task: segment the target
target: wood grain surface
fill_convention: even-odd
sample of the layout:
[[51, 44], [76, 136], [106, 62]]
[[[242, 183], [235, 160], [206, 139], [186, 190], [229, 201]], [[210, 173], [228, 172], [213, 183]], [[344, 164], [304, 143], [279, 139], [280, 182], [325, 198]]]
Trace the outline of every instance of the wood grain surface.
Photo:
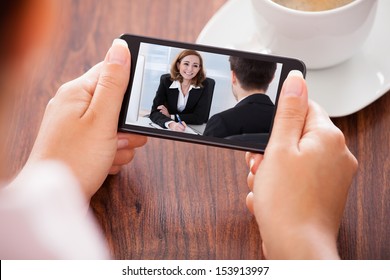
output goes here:
[[[256, 222], [245, 207], [247, 169], [245, 165], [243, 152], [150, 138], [148, 144], [137, 151], [134, 161], [117, 176], [110, 176], [94, 197], [91, 204], [106, 237], [114, 258], [120, 259], [262, 259], [261, 240]], [[131, 33], [189, 42], [194, 42], [205, 24], [226, 0], [177, 1], [173, 0], [117, 0], [113, 1], [95, 0], [70, 0], [63, 3], [55, 25], [56, 34], [51, 41], [50, 51], [45, 53], [46, 59], [31, 69], [31, 78], [25, 81], [21, 89], [25, 94], [17, 100], [18, 111], [13, 115], [12, 124], [16, 129], [7, 138], [12, 156], [8, 168], [14, 174], [23, 166], [31, 149], [46, 104], [61, 84], [76, 77], [103, 59], [113, 39], [123, 33]], [[340, 232], [339, 242], [340, 254], [343, 259], [390, 259], [390, 109], [390, 95], [387, 94], [363, 110], [350, 116], [334, 119], [335, 123], [345, 134], [348, 145], [360, 162], [359, 170], [352, 186]]]

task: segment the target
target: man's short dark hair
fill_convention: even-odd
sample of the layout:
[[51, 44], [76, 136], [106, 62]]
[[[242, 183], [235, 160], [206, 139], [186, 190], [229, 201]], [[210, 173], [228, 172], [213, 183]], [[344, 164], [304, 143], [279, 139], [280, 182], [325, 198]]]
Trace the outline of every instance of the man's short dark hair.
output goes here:
[[276, 63], [252, 59], [231, 56], [229, 59], [230, 63], [231, 69], [235, 74], [241, 86], [245, 90], [262, 90], [267, 91], [269, 85], [272, 81], [277, 67]]

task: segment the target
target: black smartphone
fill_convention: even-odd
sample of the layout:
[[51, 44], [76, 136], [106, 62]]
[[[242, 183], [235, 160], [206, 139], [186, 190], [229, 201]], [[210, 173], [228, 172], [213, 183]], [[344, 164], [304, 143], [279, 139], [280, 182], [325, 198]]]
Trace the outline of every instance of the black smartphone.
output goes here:
[[306, 68], [302, 61], [290, 58], [213, 47], [124, 34], [120, 38], [126, 40], [131, 53], [131, 73], [121, 110], [118, 127], [118, 131], [134, 133], [163, 138], [235, 149], [263, 153], [271, 133], [281, 87], [290, 70], [300, 70], [305, 76]]

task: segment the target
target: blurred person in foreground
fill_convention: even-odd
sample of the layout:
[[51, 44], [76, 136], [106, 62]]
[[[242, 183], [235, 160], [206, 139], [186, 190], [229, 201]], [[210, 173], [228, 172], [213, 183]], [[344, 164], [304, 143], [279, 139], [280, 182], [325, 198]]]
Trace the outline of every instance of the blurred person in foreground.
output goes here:
[[[12, 182], [6, 183], [1, 177], [0, 202], [0, 259], [98, 259], [110, 257], [105, 241], [88, 208], [90, 199], [103, 183], [108, 174], [117, 174], [122, 167], [133, 159], [135, 148], [145, 144], [146, 138], [142, 136], [118, 133], [117, 128], [118, 118], [123, 96], [127, 86], [130, 69], [130, 55], [125, 41], [115, 39], [103, 62], [99, 63], [82, 76], [63, 85], [48, 103], [35, 144], [24, 168]], [[27, 73], [29, 61], [41, 43], [49, 38], [51, 17], [56, 2], [48, 0], [1, 1], [0, 35], [2, 41], [0, 53], [2, 62], [0, 66], [1, 82], [0, 96], [2, 112], [0, 123], [1, 136], [13, 129], [7, 125], [6, 107], [16, 97], [10, 93], [14, 83], [23, 80]], [[5, 162], [4, 152], [8, 149], [1, 143], [1, 163]]]

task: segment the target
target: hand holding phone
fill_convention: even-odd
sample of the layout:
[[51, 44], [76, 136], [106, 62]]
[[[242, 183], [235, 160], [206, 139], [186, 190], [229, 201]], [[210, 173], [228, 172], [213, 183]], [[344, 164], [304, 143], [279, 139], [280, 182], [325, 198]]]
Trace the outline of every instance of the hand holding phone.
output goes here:
[[80, 189], [88, 200], [100, 188], [108, 173], [113, 174], [120, 172], [121, 166], [130, 162], [133, 157], [135, 148], [145, 144], [146, 138], [139, 135], [118, 133], [116, 128], [118, 120], [118, 115], [123, 97], [123, 93], [127, 86], [130, 64], [130, 55], [124, 42], [120, 40], [114, 40], [113, 44], [106, 56], [105, 61], [96, 65], [80, 77], [63, 85], [52, 99], [47, 106], [38, 135], [26, 166], [34, 165], [38, 162], [50, 160], [61, 161], [70, 168], [80, 184]]
[[247, 180], [250, 191], [246, 200], [248, 208], [255, 216], [261, 233], [263, 245], [263, 251], [267, 258], [276, 259], [339, 259], [336, 239], [352, 179], [357, 169], [357, 161], [346, 145], [343, 134], [331, 121], [325, 111], [313, 102], [309, 102], [306, 84], [299, 72], [291, 72], [283, 87], [275, 120], [274, 131], [264, 155], [250, 153], [246, 153], [246, 161], [250, 170]]

